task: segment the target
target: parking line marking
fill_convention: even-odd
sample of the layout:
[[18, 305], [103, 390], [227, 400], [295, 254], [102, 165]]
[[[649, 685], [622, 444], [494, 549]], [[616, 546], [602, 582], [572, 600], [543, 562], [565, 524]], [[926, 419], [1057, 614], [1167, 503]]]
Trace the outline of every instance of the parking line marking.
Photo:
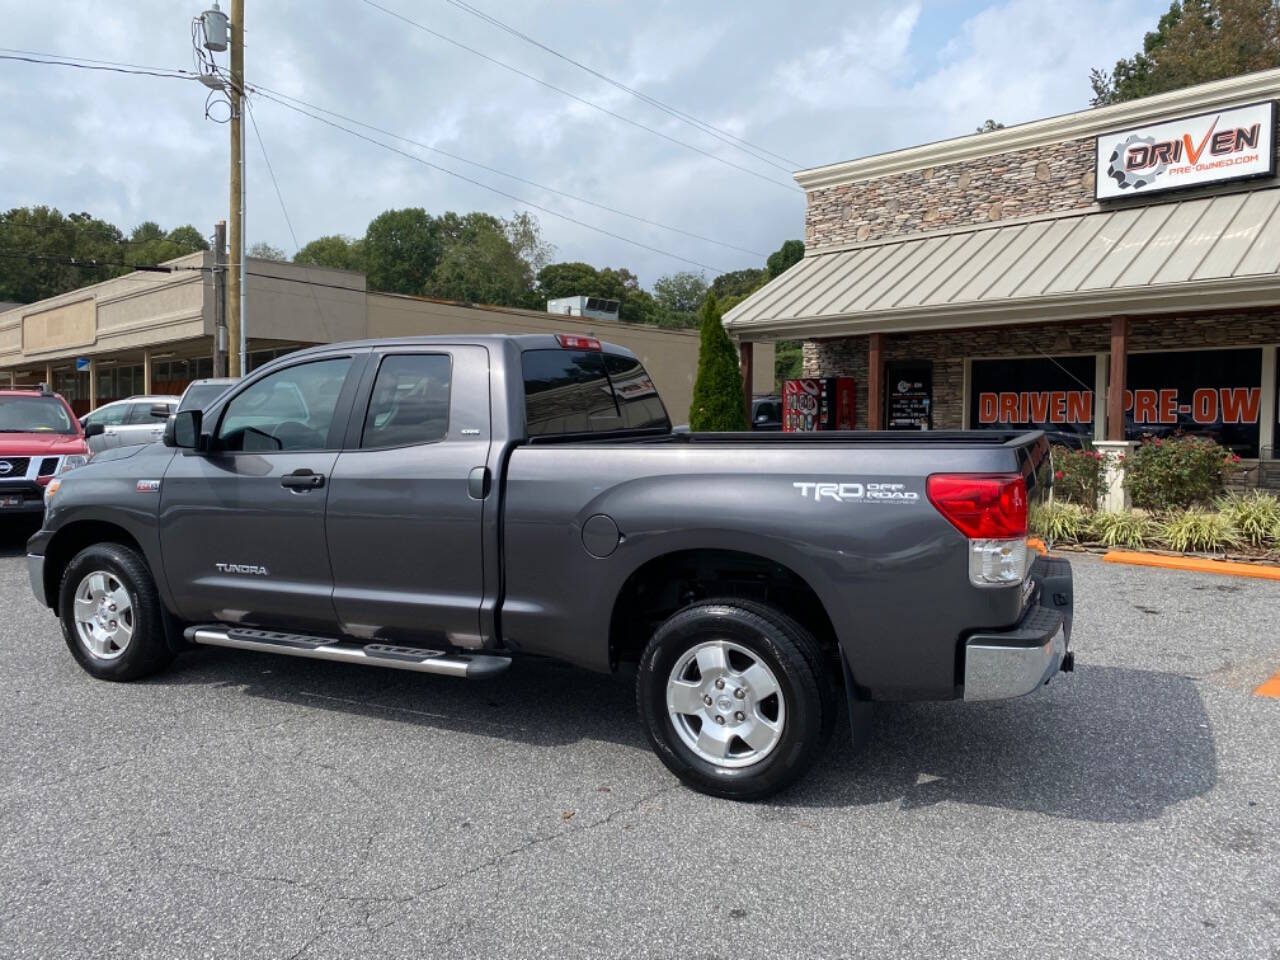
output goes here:
[[1280, 567], [1256, 564], [1214, 560], [1197, 557], [1173, 556], [1113, 550], [1104, 555], [1103, 562], [1174, 569], [1195, 572], [1237, 576], [1280, 581]]
[[1273, 698], [1280, 699], [1280, 672], [1277, 672], [1254, 690], [1255, 695]]

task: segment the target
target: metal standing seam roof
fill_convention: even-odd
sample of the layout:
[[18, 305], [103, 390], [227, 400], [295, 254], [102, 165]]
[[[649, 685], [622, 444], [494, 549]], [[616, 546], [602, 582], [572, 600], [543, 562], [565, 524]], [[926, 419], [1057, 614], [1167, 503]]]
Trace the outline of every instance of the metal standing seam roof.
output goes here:
[[1105, 316], [1112, 312], [1136, 313], [1280, 303], [1280, 188], [1238, 193], [887, 241], [826, 253], [816, 252], [726, 313], [725, 324], [746, 337], [754, 328], [767, 333], [806, 332], [868, 332]]

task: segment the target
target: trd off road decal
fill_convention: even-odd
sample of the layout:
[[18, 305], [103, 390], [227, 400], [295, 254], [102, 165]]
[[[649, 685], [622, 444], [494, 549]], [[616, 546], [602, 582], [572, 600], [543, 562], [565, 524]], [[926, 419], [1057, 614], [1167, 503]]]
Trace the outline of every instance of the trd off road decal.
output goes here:
[[845, 482], [799, 481], [792, 484], [802, 497], [819, 502], [825, 499], [841, 503], [913, 503], [920, 500], [919, 493], [907, 490], [905, 484], [888, 482]]

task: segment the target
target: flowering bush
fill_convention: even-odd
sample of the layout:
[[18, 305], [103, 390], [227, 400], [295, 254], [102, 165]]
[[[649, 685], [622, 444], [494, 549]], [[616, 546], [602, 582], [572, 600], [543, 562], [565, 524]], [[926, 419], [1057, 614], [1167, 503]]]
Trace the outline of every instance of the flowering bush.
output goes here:
[[1209, 504], [1223, 492], [1225, 481], [1240, 458], [1212, 440], [1202, 437], [1176, 435], [1168, 438], [1146, 437], [1126, 462], [1124, 483], [1135, 507], [1164, 513], [1200, 504]]
[[1063, 446], [1055, 446], [1052, 450], [1052, 460], [1054, 468], [1054, 500], [1080, 504], [1088, 510], [1096, 509], [1105, 478], [1105, 462], [1101, 453], [1093, 450], [1078, 450]]

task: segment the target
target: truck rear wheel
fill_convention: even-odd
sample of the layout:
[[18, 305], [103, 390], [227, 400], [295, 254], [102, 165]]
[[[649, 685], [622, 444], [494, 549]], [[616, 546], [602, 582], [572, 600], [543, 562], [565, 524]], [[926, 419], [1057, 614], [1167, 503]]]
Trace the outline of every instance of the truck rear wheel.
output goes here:
[[675, 613], [658, 628], [642, 655], [637, 681], [638, 709], [651, 745], [665, 765], [686, 784], [704, 793], [739, 800], [761, 799], [782, 790], [804, 774], [820, 754], [834, 719], [836, 700], [819, 645], [811, 634], [788, 616], [766, 605], [735, 598], [700, 602]]
[[147, 564], [136, 551], [117, 543], [100, 543], [84, 548], [70, 561], [63, 575], [59, 593], [59, 612], [65, 640], [74, 658], [86, 672], [100, 679], [120, 681], [136, 680], [166, 666], [174, 657], [165, 636], [165, 614]]

